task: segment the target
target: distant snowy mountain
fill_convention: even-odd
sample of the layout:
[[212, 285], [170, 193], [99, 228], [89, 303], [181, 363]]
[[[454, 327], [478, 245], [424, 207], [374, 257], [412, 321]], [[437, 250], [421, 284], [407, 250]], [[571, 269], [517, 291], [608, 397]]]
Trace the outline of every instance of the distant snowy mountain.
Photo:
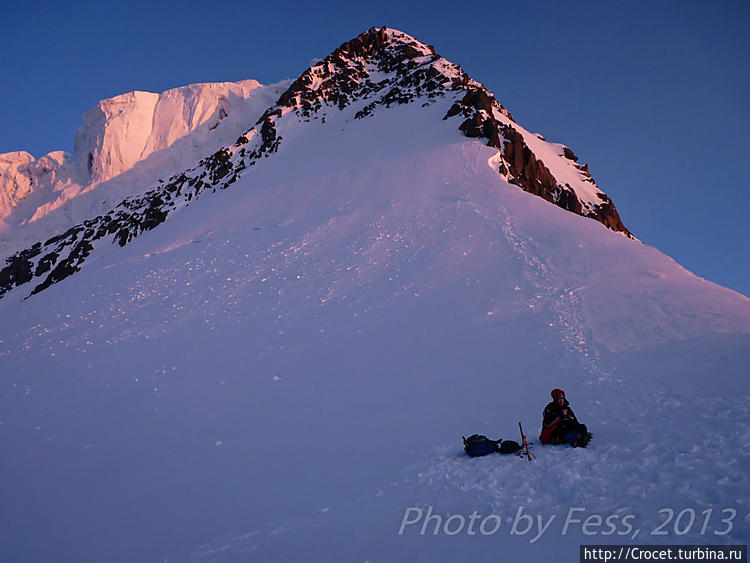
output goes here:
[[[210, 118], [170, 133], [166, 122], [128, 137], [139, 150], [119, 150], [106, 134], [86, 146], [109, 147], [123, 171], [106, 181], [93, 162], [103, 153], [86, 149], [103, 181], [31, 223], [11, 225], [7, 246], [33, 241], [13, 249], [0, 275], [0, 508], [0, 555], [8, 561], [578, 561], [580, 544], [745, 544], [750, 538], [750, 378], [750, 299], [693, 275], [664, 254], [631, 238], [612, 204], [566, 147], [547, 142], [521, 128], [487, 90], [429, 47], [398, 30], [372, 28], [345, 44], [291, 82], [256, 87], [237, 99], [215, 129]], [[595, 435], [586, 450], [538, 444], [542, 409], [555, 386], [565, 389], [576, 413]], [[460, 437], [474, 433], [517, 441], [520, 420], [533, 444], [536, 462], [498, 455], [473, 460], [463, 455]], [[495, 532], [468, 533], [465, 523], [476, 512]], [[20, 179], [9, 164], [2, 181], [18, 190]], [[4, 160], [32, 162], [20, 153]], [[133, 165], [149, 146], [156, 151]]]
[[78, 130], [75, 143], [75, 156], [83, 176], [91, 183], [99, 183], [122, 173], [154, 152], [166, 148], [203, 125], [210, 131], [216, 129], [221, 121], [228, 117], [238, 102], [244, 102], [260, 84], [253, 79], [236, 83], [196, 84], [166, 91], [161, 94], [142, 92], [133, 92], [102, 101], [83, 116], [84, 126]]
[[98, 198], [116, 198], [108, 204], [115, 205], [122, 199], [144, 191], [161, 178], [193, 165], [199, 158], [234, 140], [247, 122], [253, 122], [285, 87], [286, 83], [262, 87], [255, 79], [235, 83], [213, 83], [188, 85], [158, 94], [147, 92], [132, 92], [101, 101], [86, 113], [75, 138], [75, 159], [63, 151], [56, 151], [37, 159], [24, 151], [0, 155], [0, 253], [16, 239], [28, 240], [41, 234], [47, 236], [59, 229], [64, 230], [98, 212], [107, 210], [106, 203], [77, 209], [71, 204], [44, 226], [28, 226], [64, 206], [74, 198], [96, 189]]

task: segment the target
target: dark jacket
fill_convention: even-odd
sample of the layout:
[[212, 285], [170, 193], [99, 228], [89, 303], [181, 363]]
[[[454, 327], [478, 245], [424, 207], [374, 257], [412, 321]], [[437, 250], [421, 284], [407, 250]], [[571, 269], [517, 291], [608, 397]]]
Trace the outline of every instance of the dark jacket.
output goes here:
[[[540, 437], [540, 441], [545, 444], [555, 443], [557, 438], [572, 430], [577, 430], [580, 425], [566, 398], [563, 406], [558, 405], [556, 401], [550, 402], [545, 408], [543, 414], [543, 427]], [[563, 409], [567, 409], [567, 414], [563, 414]]]

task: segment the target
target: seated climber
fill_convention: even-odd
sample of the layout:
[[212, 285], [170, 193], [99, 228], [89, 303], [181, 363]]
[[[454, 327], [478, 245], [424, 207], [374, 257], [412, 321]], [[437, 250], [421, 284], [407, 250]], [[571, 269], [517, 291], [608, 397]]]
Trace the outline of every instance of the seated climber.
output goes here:
[[569, 444], [575, 447], [586, 447], [592, 436], [585, 425], [579, 423], [568, 402], [562, 389], [556, 388], [551, 393], [553, 401], [545, 407], [543, 415], [543, 425], [540, 440], [543, 444]]

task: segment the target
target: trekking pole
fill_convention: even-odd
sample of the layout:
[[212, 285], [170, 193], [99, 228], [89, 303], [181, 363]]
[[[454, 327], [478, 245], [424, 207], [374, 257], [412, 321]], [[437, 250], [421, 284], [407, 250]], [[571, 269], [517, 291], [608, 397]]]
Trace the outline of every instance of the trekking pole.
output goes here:
[[530, 451], [528, 442], [527, 441], [526, 437], [523, 432], [522, 426], [520, 420], [519, 422], [519, 427], [521, 435], [523, 445], [529, 462], [533, 461], [532, 460], [532, 456], [536, 460], [536, 456]]

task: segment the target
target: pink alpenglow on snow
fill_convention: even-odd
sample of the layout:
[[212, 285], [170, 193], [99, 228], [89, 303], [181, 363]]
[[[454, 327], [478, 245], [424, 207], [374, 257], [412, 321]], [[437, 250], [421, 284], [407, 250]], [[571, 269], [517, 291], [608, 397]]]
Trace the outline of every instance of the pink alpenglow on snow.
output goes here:
[[[342, 46], [291, 82], [240, 86], [188, 87], [175, 97], [131, 94], [127, 112], [91, 128], [82, 154], [93, 154], [90, 174], [100, 180], [31, 221], [32, 211], [58, 199], [57, 188], [80, 182], [82, 157], [51, 159], [60, 164], [44, 189], [25, 183], [27, 165], [43, 176], [30, 154], [14, 153], [1, 158], [7, 227], [0, 281], [0, 426], [2, 497], [3, 556], [12, 561], [456, 561], [577, 561], [580, 544], [746, 544], [749, 538], [750, 299], [693, 275], [663, 253], [632, 238], [611, 203], [569, 149], [524, 130], [485, 88], [423, 43], [397, 30], [372, 28]], [[476, 433], [518, 441], [519, 424], [535, 439], [550, 390], [559, 387], [575, 398], [575, 414], [594, 436], [586, 448], [544, 446], [532, 438], [533, 463], [512, 455], [464, 456], [460, 436]], [[474, 515], [489, 535], [451, 526]], [[616, 522], [614, 534], [590, 523]], [[109, 135], [116, 123], [129, 134]]]

